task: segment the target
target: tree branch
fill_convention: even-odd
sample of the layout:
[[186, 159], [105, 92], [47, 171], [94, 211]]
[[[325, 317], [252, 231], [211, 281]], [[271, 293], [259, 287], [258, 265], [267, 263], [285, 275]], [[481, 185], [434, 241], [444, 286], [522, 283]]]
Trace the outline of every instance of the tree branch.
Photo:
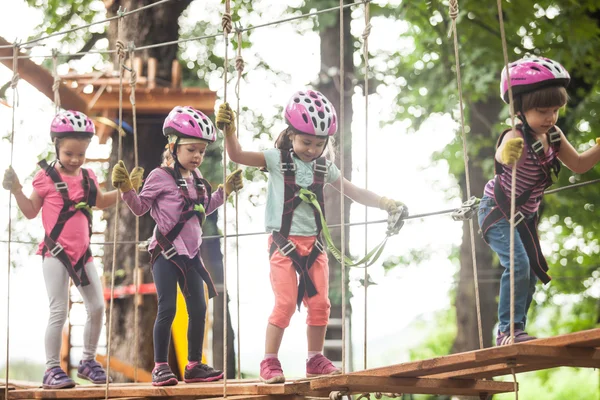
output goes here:
[[[77, 53], [83, 53], [87, 52], [92, 49], [97, 42], [101, 39], [107, 38], [106, 32], [102, 32], [104, 33], [92, 33], [91, 37], [89, 39], [84, 45]], [[70, 55], [67, 59], [66, 61], [68, 62], [72, 60], [80, 59], [84, 56], [82, 55]]]

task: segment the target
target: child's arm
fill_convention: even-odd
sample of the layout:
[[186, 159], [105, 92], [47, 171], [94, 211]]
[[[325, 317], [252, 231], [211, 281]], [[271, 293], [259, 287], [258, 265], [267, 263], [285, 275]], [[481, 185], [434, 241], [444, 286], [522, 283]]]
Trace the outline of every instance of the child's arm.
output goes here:
[[103, 192], [99, 190], [97, 194], [96, 201], [96, 207], [99, 209], [103, 209], [114, 206], [116, 203], [118, 194], [118, 190], [115, 190], [107, 192]]
[[[369, 190], [357, 187], [344, 177], [343, 179], [344, 195], [361, 204], [370, 207], [376, 207], [391, 213], [398, 211], [398, 207], [403, 205], [402, 202], [391, 199], [384, 196], [380, 196]], [[341, 191], [341, 185], [342, 179], [341, 177], [331, 184], [339, 191]]]
[[3, 187], [14, 195], [18, 206], [21, 211], [26, 218], [31, 219], [35, 218], [41, 209], [43, 202], [43, 198], [34, 190], [30, 198], [27, 197], [22, 191], [22, 186], [12, 166], [10, 166], [5, 172], [3, 182]]
[[240, 145], [236, 134], [235, 119], [234, 114], [227, 102], [220, 105], [216, 120], [219, 127], [224, 131], [227, 151], [230, 158], [233, 162], [252, 167], [266, 167], [266, 162], [263, 152], [258, 152], [244, 151]]
[[562, 131], [556, 126], [557, 131], [560, 133], [561, 137], [560, 149], [558, 155], [559, 160], [568, 168], [572, 171], [579, 174], [587, 172], [600, 161], [600, 138], [596, 138], [596, 145], [580, 154], [570, 143]]

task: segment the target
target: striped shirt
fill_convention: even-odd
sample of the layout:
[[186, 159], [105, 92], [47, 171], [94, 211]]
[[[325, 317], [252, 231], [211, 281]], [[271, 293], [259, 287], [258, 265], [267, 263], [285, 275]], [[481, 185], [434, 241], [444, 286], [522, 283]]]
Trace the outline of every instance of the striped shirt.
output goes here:
[[[524, 162], [517, 164], [516, 189], [515, 191], [517, 199], [524, 191], [531, 190], [531, 194], [528, 201], [524, 205], [520, 207], [520, 211], [526, 214], [534, 213], [538, 210], [546, 185], [547, 174], [550, 174], [549, 167], [557, 155], [550, 145], [545, 154], [538, 159], [532, 149], [526, 145], [527, 151], [527, 156]], [[504, 166], [499, 176], [499, 181], [505, 193], [509, 196], [511, 189], [512, 167]], [[483, 195], [494, 198], [494, 187], [495, 177], [486, 184]]]

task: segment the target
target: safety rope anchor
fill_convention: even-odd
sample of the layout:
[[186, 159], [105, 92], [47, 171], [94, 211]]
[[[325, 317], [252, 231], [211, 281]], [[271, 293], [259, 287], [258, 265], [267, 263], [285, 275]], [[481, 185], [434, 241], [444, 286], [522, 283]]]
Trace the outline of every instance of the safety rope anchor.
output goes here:
[[465, 221], [471, 219], [476, 213], [479, 207], [480, 199], [472, 195], [470, 198], [461, 205], [461, 207], [453, 211], [451, 215], [454, 221]]

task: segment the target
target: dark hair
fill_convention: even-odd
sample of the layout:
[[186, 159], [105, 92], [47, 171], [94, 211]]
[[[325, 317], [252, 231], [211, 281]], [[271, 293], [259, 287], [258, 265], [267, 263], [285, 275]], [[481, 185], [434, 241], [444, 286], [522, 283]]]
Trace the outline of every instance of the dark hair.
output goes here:
[[293, 147], [292, 142], [290, 136], [292, 134], [298, 133], [296, 130], [289, 126], [287, 126], [278, 136], [274, 143], [274, 147], [281, 150], [289, 151]]
[[565, 106], [568, 100], [568, 95], [566, 89], [562, 86], [551, 86], [544, 88], [524, 93], [515, 97], [514, 100], [514, 108], [515, 112], [523, 112], [523, 113], [535, 108], [560, 107]]

